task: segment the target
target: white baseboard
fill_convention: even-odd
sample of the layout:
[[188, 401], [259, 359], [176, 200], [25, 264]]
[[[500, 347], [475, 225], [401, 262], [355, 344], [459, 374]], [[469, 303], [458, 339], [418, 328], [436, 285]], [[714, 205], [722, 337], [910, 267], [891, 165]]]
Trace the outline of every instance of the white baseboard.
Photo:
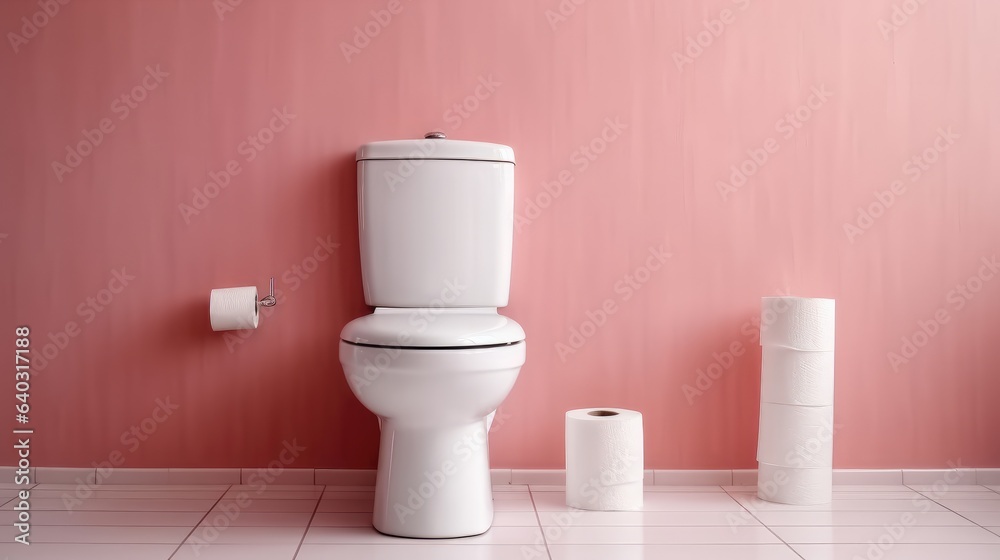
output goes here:
[[904, 484], [903, 477], [903, 469], [840, 469], [834, 470], [833, 477], [833, 483], [836, 485], [900, 485]]
[[[375, 469], [328, 469], [208, 468], [204, 469], [118, 468], [107, 471], [93, 468], [32, 467], [28, 478], [35, 484], [72, 484], [90, 486], [124, 484], [158, 485], [251, 484], [352, 486], [373, 486], [375, 482]], [[962, 468], [958, 469], [833, 469], [834, 485], [931, 485], [936, 484], [959, 485], [1000, 485], [1000, 468]], [[656, 470], [644, 470], [644, 484], [651, 486], [755, 486], [757, 482], [757, 469], [691, 470]], [[565, 469], [492, 469], [493, 485], [536, 485], [565, 486]], [[15, 467], [0, 467], [0, 480], [11, 483], [15, 476]]]

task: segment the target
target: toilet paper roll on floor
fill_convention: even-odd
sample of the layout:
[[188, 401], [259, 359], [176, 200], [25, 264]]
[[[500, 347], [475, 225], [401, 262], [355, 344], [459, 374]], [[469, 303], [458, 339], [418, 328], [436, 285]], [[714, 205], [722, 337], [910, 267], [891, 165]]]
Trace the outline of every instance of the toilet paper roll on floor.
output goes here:
[[832, 406], [834, 397], [834, 351], [804, 351], [776, 346], [763, 346], [762, 351], [761, 380], [761, 402], [796, 405], [817, 406]]
[[780, 297], [763, 297], [761, 304], [761, 320], [760, 345], [765, 346], [780, 346], [802, 350], [823, 351], [834, 351], [835, 327], [835, 300], [822, 298]]
[[256, 329], [259, 321], [258, 298], [257, 288], [253, 286], [228, 288], [212, 289], [210, 299], [210, 318], [213, 331]]
[[642, 415], [636, 411], [613, 408], [574, 409], [566, 413], [566, 502], [568, 506], [587, 510], [608, 511], [641, 510], [643, 505], [643, 440]]
[[761, 403], [757, 459], [760, 462], [783, 467], [832, 467], [833, 443], [833, 406], [813, 407], [767, 403]]
[[810, 505], [827, 504], [832, 501], [832, 467], [808, 468], [797, 468], [777, 466], [761, 462], [758, 469], [758, 497], [766, 501], [795, 505]]

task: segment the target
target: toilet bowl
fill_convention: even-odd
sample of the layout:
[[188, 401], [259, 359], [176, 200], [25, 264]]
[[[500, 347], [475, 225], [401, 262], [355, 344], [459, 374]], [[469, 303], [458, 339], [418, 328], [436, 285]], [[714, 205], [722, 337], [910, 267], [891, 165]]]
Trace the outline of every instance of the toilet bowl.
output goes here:
[[380, 436], [373, 523], [377, 531], [396, 536], [424, 538], [451, 538], [481, 534], [489, 529], [494, 519], [487, 433], [494, 413], [510, 392], [525, 361], [525, 332], [516, 322], [499, 314], [497, 309], [508, 304], [513, 226], [513, 151], [505, 145], [447, 140], [436, 132], [421, 141], [394, 141], [369, 143], [358, 150], [359, 231], [365, 300], [375, 312], [347, 323], [341, 334], [340, 359], [348, 384], [359, 401], [379, 418]]
[[[510, 392], [525, 360], [524, 334], [516, 324], [502, 316], [462, 310], [444, 311], [416, 343], [437, 342], [437, 346], [416, 347], [380, 346], [368, 330], [399, 322], [391, 319], [419, 316], [421, 310], [378, 310], [374, 315], [355, 320], [364, 324], [347, 325], [340, 348], [340, 357], [348, 382], [360, 402], [379, 417], [381, 430], [373, 525], [378, 531], [397, 536], [441, 538], [481, 534], [490, 528], [493, 514], [486, 417], [497, 408]], [[468, 337], [478, 337], [479, 345], [455, 346], [456, 336], [439, 331], [458, 332], [465, 323]], [[483, 330], [484, 322], [504, 326], [492, 334]], [[392, 317], [385, 324], [379, 321], [387, 315]]]

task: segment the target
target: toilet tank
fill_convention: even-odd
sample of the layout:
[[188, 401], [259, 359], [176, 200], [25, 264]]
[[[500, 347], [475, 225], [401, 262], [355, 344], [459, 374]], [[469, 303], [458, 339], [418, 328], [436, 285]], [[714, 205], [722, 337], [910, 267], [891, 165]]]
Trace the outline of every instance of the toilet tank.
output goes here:
[[426, 139], [376, 142], [363, 145], [357, 151], [359, 225], [362, 272], [366, 303], [376, 307], [430, 308], [450, 307], [502, 307], [508, 304], [511, 267], [513, 227], [514, 155], [510, 147], [498, 144], [444, 139], [440, 133], [429, 133]]

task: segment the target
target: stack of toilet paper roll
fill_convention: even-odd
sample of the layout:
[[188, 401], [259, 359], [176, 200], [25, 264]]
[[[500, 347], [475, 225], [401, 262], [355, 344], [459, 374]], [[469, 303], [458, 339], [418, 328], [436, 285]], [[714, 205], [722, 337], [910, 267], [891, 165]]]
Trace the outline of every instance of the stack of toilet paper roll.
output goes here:
[[762, 348], [760, 419], [758, 446], [758, 497], [768, 501], [798, 505], [824, 504], [831, 501], [832, 491], [835, 301], [831, 299], [786, 297], [764, 297], [762, 301], [760, 341]]

